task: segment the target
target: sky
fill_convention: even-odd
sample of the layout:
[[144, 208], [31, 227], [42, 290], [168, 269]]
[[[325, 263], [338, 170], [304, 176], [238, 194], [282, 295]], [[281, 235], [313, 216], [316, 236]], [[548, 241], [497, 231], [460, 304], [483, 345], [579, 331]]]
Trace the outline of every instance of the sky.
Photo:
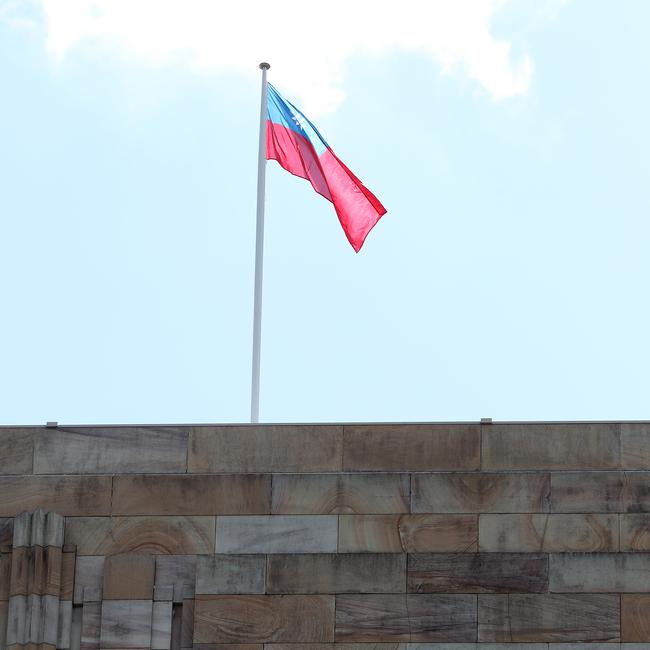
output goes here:
[[272, 161], [267, 164], [266, 225], [262, 339], [261, 422], [428, 421], [650, 419], [650, 167], [650, 87], [648, 82], [650, 4], [644, 0], [486, 0], [296, 3], [217, 3], [199, 0], [0, 0], [0, 424], [231, 423], [249, 420], [260, 60], [270, 61], [269, 80], [314, 122], [329, 144], [389, 209], [357, 255], [348, 244], [330, 203]]

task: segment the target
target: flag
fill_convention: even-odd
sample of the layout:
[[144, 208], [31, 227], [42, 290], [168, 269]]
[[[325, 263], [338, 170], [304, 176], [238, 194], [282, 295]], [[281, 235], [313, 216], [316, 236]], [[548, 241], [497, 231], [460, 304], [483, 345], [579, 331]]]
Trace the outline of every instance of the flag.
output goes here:
[[386, 210], [379, 201], [345, 165], [334, 153], [311, 122], [292, 104], [283, 98], [272, 85], [268, 83], [267, 108], [267, 159], [274, 159], [287, 171], [310, 182], [316, 192], [332, 202], [347, 238], [356, 252], [360, 250], [368, 234]]

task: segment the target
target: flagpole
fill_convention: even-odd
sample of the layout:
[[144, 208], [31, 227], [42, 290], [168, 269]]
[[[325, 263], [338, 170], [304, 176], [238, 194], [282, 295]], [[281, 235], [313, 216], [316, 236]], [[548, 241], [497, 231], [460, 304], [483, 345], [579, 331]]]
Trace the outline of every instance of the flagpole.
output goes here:
[[270, 67], [269, 63], [263, 62], [258, 65], [262, 72], [262, 80], [260, 118], [258, 163], [256, 234], [255, 257], [254, 306], [251, 393], [251, 423], [259, 423], [260, 368], [263, 269], [264, 221], [265, 195], [266, 147], [267, 97], [267, 71]]

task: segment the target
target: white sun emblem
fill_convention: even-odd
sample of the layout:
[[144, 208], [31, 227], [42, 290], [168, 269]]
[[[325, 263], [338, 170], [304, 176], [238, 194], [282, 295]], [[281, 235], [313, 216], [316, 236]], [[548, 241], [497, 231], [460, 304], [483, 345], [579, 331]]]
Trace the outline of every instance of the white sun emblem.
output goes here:
[[303, 116], [296, 112], [292, 111], [292, 118], [299, 127], [304, 131], [305, 129], [306, 120]]

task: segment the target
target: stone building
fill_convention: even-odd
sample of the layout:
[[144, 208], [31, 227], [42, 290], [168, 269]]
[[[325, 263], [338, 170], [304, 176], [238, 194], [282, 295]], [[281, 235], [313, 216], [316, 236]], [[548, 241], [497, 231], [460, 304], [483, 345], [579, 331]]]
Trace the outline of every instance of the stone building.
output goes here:
[[0, 427], [0, 648], [94, 649], [351, 650], [458, 650], [507, 648], [518, 650], [650, 648], [650, 423], [513, 423], [84, 427]]

